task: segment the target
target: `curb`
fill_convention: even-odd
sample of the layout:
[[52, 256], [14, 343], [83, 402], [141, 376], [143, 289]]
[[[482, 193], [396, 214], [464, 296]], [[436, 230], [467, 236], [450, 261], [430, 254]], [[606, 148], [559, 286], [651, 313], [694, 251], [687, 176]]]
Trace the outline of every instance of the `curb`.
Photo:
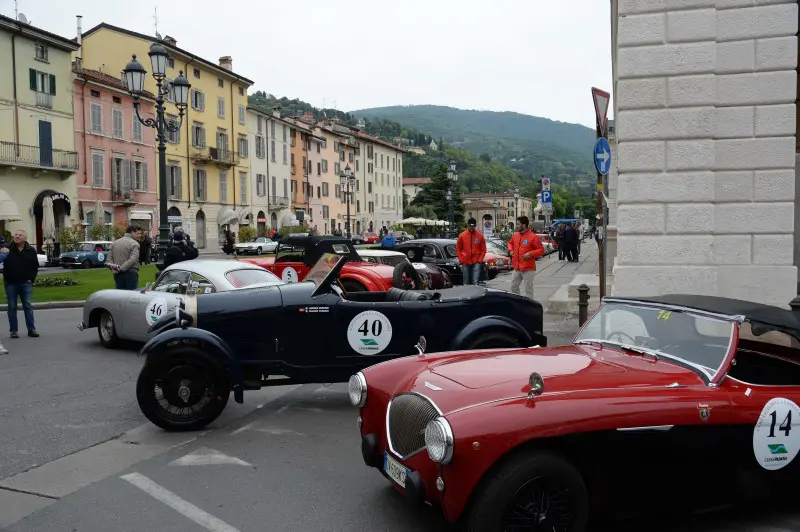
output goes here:
[[[31, 303], [34, 310], [60, 309], [83, 308], [85, 301], [56, 301], [52, 302]], [[0, 310], [8, 310], [8, 304], [0, 305]], [[22, 306], [18, 304], [18, 311], [22, 312]]]

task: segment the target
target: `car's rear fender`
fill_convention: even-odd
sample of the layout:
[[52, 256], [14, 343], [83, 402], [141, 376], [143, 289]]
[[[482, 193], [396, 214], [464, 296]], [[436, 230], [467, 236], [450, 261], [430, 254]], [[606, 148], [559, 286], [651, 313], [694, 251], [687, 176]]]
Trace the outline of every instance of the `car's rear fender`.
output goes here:
[[467, 348], [466, 346], [479, 335], [491, 332], [502, 332], [510, 335], [518, 339], [521, 342], [520, 347], [528, 347], [532, 345], [532, 339], [529, 333], [519, 323], [512, 319], [502, 316], [490, 315], [480, 317], [472, 321], [462, 328], [451, 342], [448, 350], [453, 351], [462, 350]]
[[388, 289], [378, 276], [368, 274], [368, 273], [356, 270], [356, 271], [351, 270], [349, 271], [344, 271], [340, 273], [339, 278], [341, 281], [348, 280], [357, 282], [365, 287], [369, 291], [375, 291], [379, 292], [388, 291]]
[[243, 403], [243, 380], [241, 366], [226, 342], [213, 333], [202, 329], [192, 328], [177, 328], [161, 332], [146, 343], [139, 354], [146, 357], [145, 365], [155, 363], [168, 357], [173, 347], [195, 346], [208, 355], [216, 359], [228, 371], [230, 379], [233, 385], [234, 398], [237, 403]]

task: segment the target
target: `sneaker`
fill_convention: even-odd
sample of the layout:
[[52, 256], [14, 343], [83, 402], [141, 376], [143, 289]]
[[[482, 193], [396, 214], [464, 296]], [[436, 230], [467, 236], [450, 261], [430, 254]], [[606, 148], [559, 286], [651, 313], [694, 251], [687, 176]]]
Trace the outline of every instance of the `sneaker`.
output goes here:
[[34, 330], [30, 330], [32, 331], [28, 331], [28, 336], [31, 337], [38, 337], [40, 336], [38, 332]]
[[11, 331], [11, 335], [10, 333], [11, 338], [19, 338], [19, 336], [17, 331]]
[[9, 353], [9, 352], [1, 343], [0, 345], [0, 355], [4, 355]]

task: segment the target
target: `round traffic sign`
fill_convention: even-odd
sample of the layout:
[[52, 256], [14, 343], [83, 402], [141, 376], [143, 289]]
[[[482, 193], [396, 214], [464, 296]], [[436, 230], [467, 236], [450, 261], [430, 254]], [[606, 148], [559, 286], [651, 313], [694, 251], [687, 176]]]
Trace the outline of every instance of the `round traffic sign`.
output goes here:
[[605, 138], [601, 137], [597, 141], [594, 148], [594, 155], [596, 170], [602, 175], [608, 174], [611, 166], [611, 151], [609, 143]]

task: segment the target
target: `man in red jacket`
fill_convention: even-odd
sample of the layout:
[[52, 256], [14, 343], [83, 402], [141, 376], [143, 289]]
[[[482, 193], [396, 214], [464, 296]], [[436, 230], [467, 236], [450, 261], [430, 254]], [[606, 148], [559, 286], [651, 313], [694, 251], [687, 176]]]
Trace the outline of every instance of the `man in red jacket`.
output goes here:
[[508, 251], [512, 258], [513, 272], [511, 284], [511, 293], [520, 294], [520, 285], [524, 280], [525, 286], [525, 294], [529, 299], [534, 299], [534, 277], [536, 273], [536, 258], [544, 255], [544, 248], [536, 234], [528, 228], [529, 220], [527, 216], [519, 216], [517, 220], [516, 231], [508, 243]]
[[456, 246], [457, 256], [462, 268], [464, 285], [471, 284], [475, 284], [479, 281], [481, 269], [486, 252], [486, 244], [484, 236], [476, 230], [476, 221], [473, 217], [468, 220], [468, 229], [460, 234], [457, 240]]

